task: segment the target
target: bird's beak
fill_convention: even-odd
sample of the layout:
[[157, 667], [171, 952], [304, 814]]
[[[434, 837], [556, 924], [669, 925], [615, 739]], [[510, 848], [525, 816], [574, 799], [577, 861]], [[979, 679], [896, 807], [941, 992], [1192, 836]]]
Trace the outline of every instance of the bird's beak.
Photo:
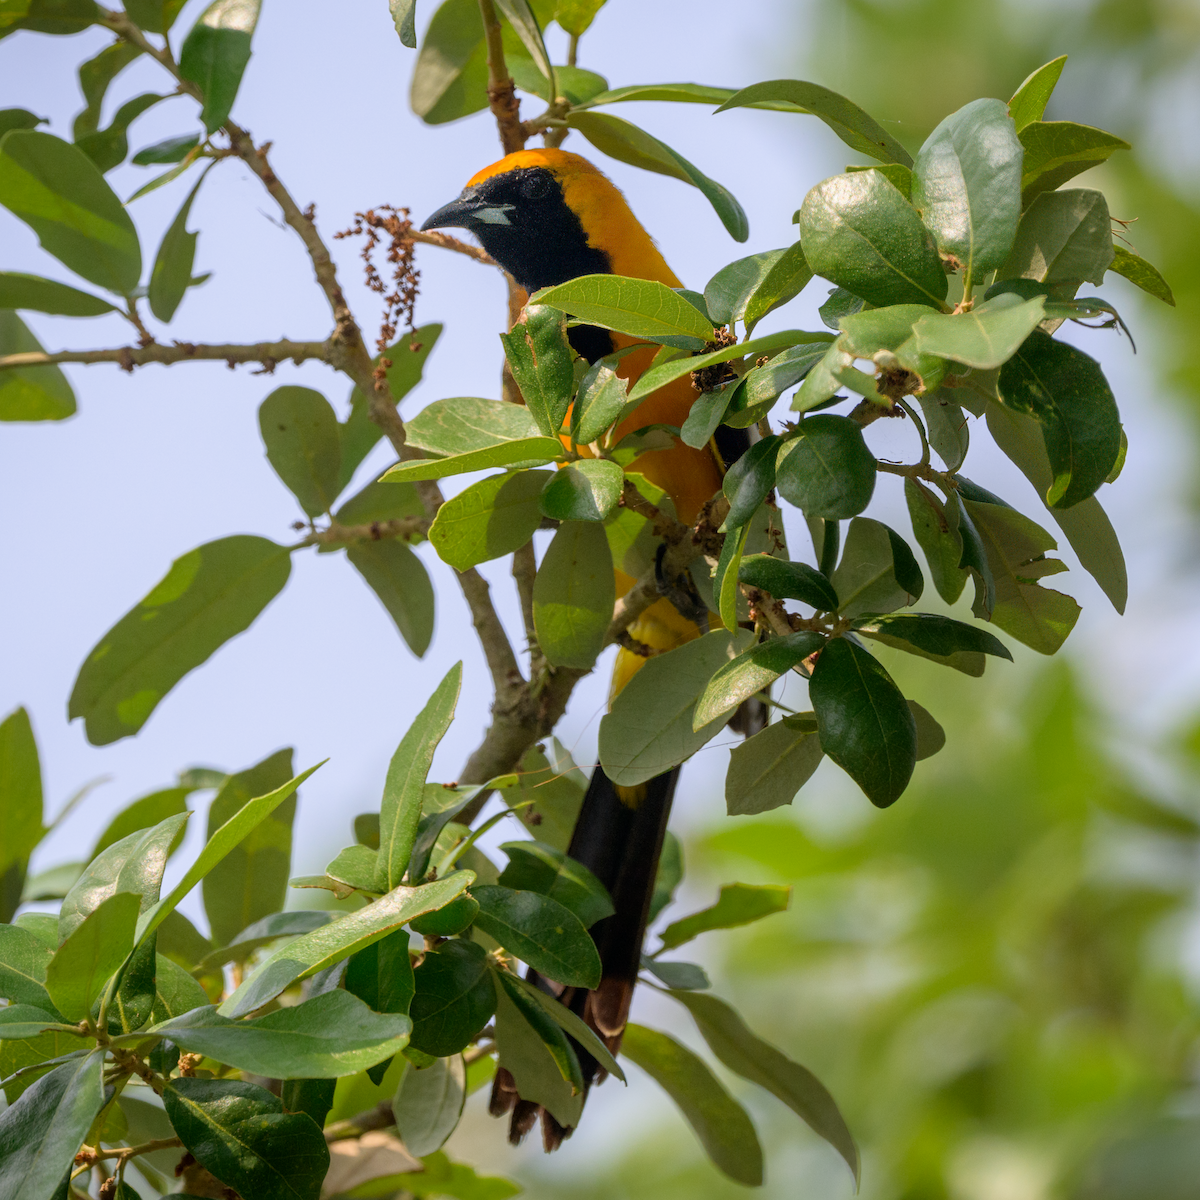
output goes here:
[[511, 205], [490, 203], [481, 197], [475, 189], [466, 189], [457, 199], [441, 207], [426, 220], [421, 227], [421, 231], [452, 227], [457, 227], [472, 230], [484, 225], [512, 225], [507, 214], [513, 210]]

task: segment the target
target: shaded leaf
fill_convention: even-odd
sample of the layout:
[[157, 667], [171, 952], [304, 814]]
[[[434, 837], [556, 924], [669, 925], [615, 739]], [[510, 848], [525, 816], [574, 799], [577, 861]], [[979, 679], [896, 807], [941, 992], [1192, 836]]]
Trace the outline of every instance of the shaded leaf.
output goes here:
[[584, 459], [566, 465], [548, 478], [541, 493], [540, 504], [541, 514], [560, 521], [603, 521], [615, 510], [622, 493], [624, 478], [623, 470], [617, 463], [606, 459]]
[[802, 631], [779, 637], [771, 637], [757, 644], [721, 666], [714, 674], [697, 703], [693, 717], [693, 729], [701, 728], [723, 715], [730, 715], [743, 702], [766, 688], [779, 677], [821, 649], [827, 640], [824, 634], [808, 631]]
[[415, 27], [416, 0], [389, 0], [389, 8], [397, 32], [403, 45], [411, 49], [416, 49], [417, 45]]
[[[0, 372], [0, 421], [30, 421], [63, 420], [76, 412], [76, 401], [72, 388], [62, 371], [55, 365], [10, 368]], [[0, 356], [27, 353], [43, 353], [43, 347], [14, 311], [0, 309]]]
[[[22, 876], [30, 854], [44, 836], [43, 821], [43, 793], [41, 771], [37, 745], [26, 708], [18, 707], [0, 723], [0, 876], [13, 867], [18, 867]], [[13, 913], [3, 912], [4, 921], [11, 921]]]
[[194, 134], [168, 138], [144, 148], [133, 155], [131, 162], [136, 165], [173, 164], [183, 161], [200, 143], [199, 136]]
[[925, 555], [934, 584], [940, 596], [949, 604], [953, 604], [961, 594], [966, 583], [967, 573], [959, 567], [963, 552], [963, 543], [956, 523], [952, 524], [941, 501], [928, 488], [914, 480], [906, 478], [904, 486], [907, 504], [915, 536]]
[[718, 901], [714, 905], [676, 921], [666, 927], [661, 934], [661, 950], [673, 949], [708, 931], [739, 927], [786, 910], [790, 904], [791, 887], [773, 885], [757, 886], [735, 883], [721, 886]]
[[418, 1070], [410, 1065], [405, 1070], [393, 1099], [392, 1108], [398, 1132], [406, 1148], [415, 1156], [424, 1156], [439, 1150], [458, 1125], [466, 1098], [466, 1071], [461, 1054], [438, 1059], [428, 1067]]
[[186, 787], [177, 787], [154, 792], [135, 801], [117, 814], [99, 837], [88, 858], [89, 862], [109, 847], [131, 833], [156, 825], [169, 817], [187, 812], [186, 798], [193, 789]]
[[259, 410], [259, 426], [269, 462], [284, 483], [297, 499], [306, 515], [311, 518], [330, 511], [340, 490], [340, 449], [337, 419], [332, 407], [321, 393], [309, 388], [285, 385], [272, 391], [261, 404]]
[[944, 616], [922, 613], [872, 617], [854, 624], [855, 632], [895, 648], [914, 653], [975, 676], [983, 675], [985, 654], [1013, 661], [1011, 653], [996, 637], [988, 632]]
[[0, 924], [0, 996], [15, 1004], [32, 1006], [53, 1012], [54, 1007], [46, 987], [46, 968], [53, 955], [53, 949], [27, 929], [14, 925]]
[[229, 116], [251, 55], [251, 41], [259, 16], [260, 0], [215, 0], [201, 15], [183, 42], [179, 60], [180, 72], [183, 78], [197, 85], [204, 97], [201, 120], [210, 135], [223, 125]]
[[1020, 141], [1025, 150], [1022, 178], [1022, 207], [1028, 207], [1038, 194], [1054, 190], [1073, 177], [1106, 161], [1117, 149], [1131, 149], [1129, 142], [1099, 129], [1066, 121], [1044, 122], [1038, 119], [1020, 130]]
[[539, 841], [504, 842], [500, 847], [509, 857], [509, 863], [499, 878], [500, 885], [510, 889], [534, 891], [545, 895], [569, 909], [587, 928], [613, 913], [613, 905], [605, 887], [588, 868], [559, 849]]
[[435, 598], [432, 584], [423, 563], [404, 541], [397, 539], [358, 542], [347, 548], [347, 558], [371, 588], [385, 608], [410, 650], [418, 657], [423, 656], [432, 639], [435, 616]]
[[59, 282], [17, 272], [0, 272], [0, 309], [23, 309], [58, 315], [85, 317], [99, 316], [118, 310], [107, 301]]
[[1039, 195], [1022, 216], [1012, 251], [998, 272], [997, 279], [1027, 278], [1046, 283], [1079, 286], [1084, 280], [1099, 284], [1115, 259], [1107, 201], [1100, 192], [1088, 189], [1066, 189]]
[[[195, 960], [194, 965], [205, 970], [214, 970], [229, 962], [248, 960], [254, 951], [282, 937], [301, 935], [326, 925], [335, 918], [335, 914], [317, 910], [299, 910], [291, 912], [277, 912], [258, 920], [237, 934], [219, 949], [212, 949]], [[163, 937], [160, 930], [160, 944]]]
[[1037, 297], [1022, 301], [1016, 296], [1009, 295], [989, 300], [969, 312], [952, 315], [929, 313], [913, 325], [913, 333], [919, 352], [945, 358], [984, 370], [1000, 367], [1012, 357], [1045, 317], [1043, 298]]
[[496, 991], [486, 951], [478, 943], [462, 939], [453, 939], [426, 953], [414, 973], [416, 989], [410, 1009], [413, 1025], [411, 1045], [438, 1058], [460, 1053], [484, 1027], [496, 1009]]
[[141, 896], [127, 892], [117, 892], [104, 900], [75, 927], [54, 953], [46, 967], [46, 987], [56, 1008], [70, 1021], [80, 1021], [89, 1015], [92, 1005], [132, 950]]
[[563, 447], [558, 440], [540, 436], [502, 442], [476, 451], [427, 460], [410, 460], [391, 467], [381, 478], [383, 482], [414, 482], [441, 478], [495, 467], [528, 466], [539, 466], [563, 455]]
[[154, 263], [148, 290], [148, 300], [153, 315], [163, 322], [171, 321], [193, 279], [195, 251], [198, 233], [188, 232], [186, 226], [195, 198], [206, 176], [206, 171], [193, 188], [164, 236]]
[[864, 441], [860, 427], [847, 417], [820, 414], [805, 419], [780, 449], [776, 469], [776, 485], [781, 496], [804, 512], [806, 516], [839, 519], [855, 516], [867, 506], [873, 494], [876, 476], [875, 458]]
[[533, 588], [533, 618], [539, 646], [553, 666], [590, 669], [600, 651], [608, 626], [612, 619], [615, 596], [611, 551], [603, 528], [596, 522], [571, 520], [560, 525], [538, 569]]
[[923, 579], [908, 544], [887, 526], [870, 518], [855, 518], [851, 523], [840, 562], [831, 579], [839, 598], [838, 611], [846, 618], [866, 613], [889, 612], [899, 607], [915, 603], [923, 591]]
[[[820, 763], [823, 753], [815, 730], [796, 730], [780, 721], [768, 726], [732, 750], [724, 788], [727, 811], [730, 816], [756, 814], [789, 804]], [[664, 978], [670, 987], [682, 986]]]
[[1125, 277], [1146, 293], [1174, 307], [1175, 301], [1171, 288], [1158, 270], [1144, 259], [1121, 246], [1114, 244], [1114, 260], [1108, 269]]
[[574, 383], [571, 347], [568, 342], [563, 314], [559, 309], [537, 304], [528, 304], [509, 333], [500, 336], [512, 374], [530, 413], [534, 418], [541, 433], [549, 437], [556, 437], [561, 429], [571, 401]]

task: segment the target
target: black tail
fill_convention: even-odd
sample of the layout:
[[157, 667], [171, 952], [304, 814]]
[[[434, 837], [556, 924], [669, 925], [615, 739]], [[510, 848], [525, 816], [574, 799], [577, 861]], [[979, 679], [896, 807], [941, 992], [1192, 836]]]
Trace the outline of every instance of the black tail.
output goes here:
[[[615, 912], [591, 928], [602, 962], [602, 979], [597, 989], [558, 989], [530, 973], [530, 978], [555, 995], [590, 1026], [614, 1053], [618, 1050], [632, 1000], [662, 846], [679, 773], [678, 767], [634, 788], [617, 788], [597, 765], [583, 801], [567, 854], [589, 868], [610, 891]], [[511, 1111], [510, 1141], [520, 1142], [541, 1113], [545, 1147], [552, 1151], [570, 1132], [537, 1105], [519, 1097], [510, 1074], [502, 1068], [497, 1073], [489, 1109], [498, 1116]], [[573, 1042], [587, 1088], [604, 1078], [602, 1067], [584, 1048]]]

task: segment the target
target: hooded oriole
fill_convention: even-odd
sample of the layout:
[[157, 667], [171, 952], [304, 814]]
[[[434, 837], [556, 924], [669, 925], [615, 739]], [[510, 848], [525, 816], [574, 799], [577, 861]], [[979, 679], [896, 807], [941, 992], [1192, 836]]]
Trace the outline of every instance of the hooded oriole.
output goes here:
[[[681, 285], [615, 185], [586, 159], [559, 149], [514, 152], [475, 175], [458, 198], [435, 212], [421, 228], [461, 227], [475, 234], [485, 249], [528, 293], [587, 274], [608, 273], [655, 280], [677, 289]], [[592, 928], [603, 966], [603, 980], [596, 991], [567, 990], [558, 997], [588, 1022], [615, 1053], [628, 1015], [661, 848], [679, 769], [634, 788], [616, 788], [598, 766], [593, 773], [567, 852], [591, 869], [610, 891], [616, 912]], [[633, 467], [670, 496], [681, 521], [691, 523], [720, 486], [725, 467], [747, 447], [744, 431], [722, 428], [722, 443], [695, 450], [677, 440], [672, 448], [642, 455]], [[618, 435], [656, 423], [681, 427], [697, 395], [688, 375], [654, 392], [617, 428]], [[630, 627], [631, 637], [662, 652], [700, 636], [698, 626], [663, 598]], [[511, 1139], [520, 1140], [536, 1120], [540, 1107], [519, 1097], [507, 1072], [498, 1072], [491, 1110], [498, 1115], [512, 1108]], [[636, 340], [592, 326], [576, 326], [567, 335], [575, 351], [592, 362]], [[621, 358], [616, 373], [634, 382], [647, 369], [657, 348], [648, 345]], [[645, 660], [621, 648], [614, 671], [613, 695], [619, 692]], [[551, 1150], [570, 1132], [542, 1110], [544, 1141]], [[576, 1045], [587, 1084], [602, 1072], [593, 1058]], [[617, 570], [619, 596], [635, 582]]]

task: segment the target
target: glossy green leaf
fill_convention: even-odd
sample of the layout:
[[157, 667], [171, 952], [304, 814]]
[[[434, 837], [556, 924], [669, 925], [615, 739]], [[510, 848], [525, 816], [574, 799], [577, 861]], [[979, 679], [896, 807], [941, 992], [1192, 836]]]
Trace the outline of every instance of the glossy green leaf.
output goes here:
[[1131, 149], [1129, 142], [1099, 129], [1066, 121], [1044, 122], [1038, 119], [1020, 130], [1020, 141], [1025, 151], [1022, 175], [1022, 207], [1027, 208], [1038, 194], [1054, 190], [1084, 171], [1102, 164], [1118, 149]]
[[452, 939], [427, 952], [414, 973], [416, 988], [410, 1010], [413, 1023], [411, 1046], [440, 1058], [460, 1053], [486, 1025], [496, 1009], [496, 991], [486, 951], [477, 943], [461, 939]]
[[9, 1200], [57, 1200], [73, 1159], [108, 1096], [102, 1073], [104, 1054], [97, 1052], [61, 1065], [38, 1080], [0, 1115], [0, 1192]]
[[17, 272], [0, 272], [0, 309], [16, 309], [31, 310], [56, 315], [84, 317], [100, 316], [117, 309], [103, 299], [56, 281]]
[[714, 1165], [736, 1182], [749, 1186], [760, 1186], [763, 1180], [763, 1158], [755, 1129], [744, 1109], [734, 1100], [699, 1057], [665, 1034], [631, 1023], [626, 1026], [622, 1042], [622, 1054], [643, 1069], [670, 1095], [692, 1127]]
[[252, 1196], [257, 1200], [317, 1200], [331, 1159], [321, 1130], [306, 1113], [285, 1113], [281, 1100], [263, 1088], [244, 1081], [177, 1077], [168, 1081], [162, 1097], [168, 1118], [189, 1153], [216, 1178], [243, 1196]]
[[13, 1004], [28, 1005], [49, 1011], [55, 1007], [46, 988], [46, 971], [54, 950], [28, 929], [13, 925], [0, 923], [0, 996]]
[[617, 375], [612, 365], [601, 360], [591, 366], [581, 381], [571, 413], [571, 438], [577, 444], [586, 445], [598, 440], [621, 414], [626, 404], [628, 382]]
[[[730, 816], [757, 814], [791, 803], [797, 793], [815, 771], [823, 755], [815, 730], [797, 730], [780, 721], [768, 726], [732, 750], [724, 788], [727, 811]], [[667, 980], [669, 986], [680, 986]]]
[[636, 786], [686, 760], [725, 726], [729, 714], [696, 732], [692, 729], [695, 706], [715, 671], [733, 656], [735, 640], [727, 631], [717, 631], [649, 659], [614, 700], [610, 711], [601, 719], [599, 737], [599, 760], [610, 780], [621, 786]]
[[[760, 367], [755, 367], [746, 374], [744, 384], [744, 398], [749, 412], [754, 413], [759, 405], [770, 405], [786, 390], [804, 379], [815, 365], [824, 358], [833, 339], [829, 334], [809, 334], [807, 340], [774, 357]], [[743, 425], [742, 421], [735, 421], [731, 414], [727, 414], [726, 423]]]
[[908, 704], [913, 716], [917, 735], [917, 745], [916, 756], [918, 762], [934, 755], [944, 748], [946, 741], [945, 731], [932, 715], [915, 701], [909, 700]]
[[468, 893], [458, 897], [442, 909], [415, 920], [410, 924], [413, 931], [426, 937], [452, 937], [466, 931], [474, 922], [479, 910], [479, 904]]
[[757, 694], [785, 673], [822, 648], [827, 640], [823, 634], [807, 631], [803, 631], [779, 637], [771, 637], [747, 650], [723, 665], [716, 671], [696, 705], [693, 717], [693, 728], [701, 728], [723, 715], [731, 715], [742, 702]]
[[390, 892], [399, 885], [409, 864], [421, 814], [426, 780], [435, 750], [451, 724], [461, 688], [462, 666], [460, 661], [449, 670], [401, 740], [390, 762], [384, 789], [380, 821], [380, 845], [376, 876], [377, 890]]
[[731, 506], [723, 526], [728, 529], [742, 528], [750, 521], [775, 485], [775, 461], [780, 442], [778, 435], [771, 435], [755, 443], [727, 469], [723, 482], [723, 491]]
[[[415, 981], [409, 949], [409, 936], [407, 930], [399, 929], [351, 956], [348, 960], [342, 985], [377, 1013], [408, 1014], [415, 991]], [[439, 911], [444, 912], [470, 899], [464, 894], [457, 897]], [[428, 918], [414, 918], [415, 922]]]
[[225, 945], [198, 958], [194, 964], [204, 970], [216, 970], [228, 962], [245, 962], [258, 949], [283, 937], [300, 935], [325, 926], [335, 918], [335, 914], [316, 910], [299, 910], [291, 912], [277, 912], [258, 920], [237, 934]]
[[232, 1021], [221, 1016], [211, 1007], [201, 1008], [148, 1030], [169, 1039], [187, 1051], [205, 1055], [237, 1069], [272, 1078], [286, 1079], [343, 1077], [354, 1074], [404, 1049], [412, 1026], [407, 1015], [374, 1013], [365, 1003], [345, 990], [335, 988], [295, 1006], [283, 1008], [253, 1020]]
[[259, 426], [269, 462], [284, 483], [295, 496], [307, 516], [311, 518], [330, 511], [339, 492], [341, 459], [338, 422], [332, 407], [321, 393], [309, 388], [289, 385], [277, 388], [268, 395], [259, 408]]
[[472, 894], [481, 906], [475, 924], [507, 950], [546, 977], [568, 986], [595, 987], [599, 984], [601, 968], [598, 952], [584, 925], [572, 911], [547, 895], [495, 885], [472, 888]]
[[891, 162], [912, 167], [912, 158], [904, 148], [862, 109], [846, 98], [818, 84], [795, 80], [776, 80], [754, 84], [737, 92], [722, 104], [718, 112], [738, 107], [756, 106], [766, 102], [784, 102], [796, 106], [795, 111], [809, 113], [821, 119], [848, 145], [857, 151], [882, 162]]
[[[11, 368], [0, 372], [0, 421], [27, 421], [60, 420], [73, 415], [76, 410], [75, 396], [65, 376], [56, 365]], [[0, 356], [15, 354], [43, 352], [43, 347], [14, 311], [0, 309]]]
[[548, 896], [574, 913], [586, 928], [613, 913], [613, 906], [607, 890], [587, 867], [566, 855], [563, 851], [539, 841], [504, 842], [500, 847], [509, 857], [509, 863], [498, 879], [505, 888], [537, 892]]
[[[297, 797], [294, 793], [261, 821], [205, 876], [202, 885], [204, 908], [214, 940], [220, 945], [229, 945], [245, 928], [281, 910], [286, 902]], [[256, 797], [264, 796], [287, 784], [294, 774], [292, 750], [286, 747], [253, 766], [226, 779], [209, 807], [206, 832], [209, 839]]]
[[984, 670], [984, 655], [991, 655], [1012, 661], [1011, 653], [995, 636], [981, 629], [941, 615], [922, 613], [873, 617], [854, 623], [855, 632], [894, 648], [910, 652], [954, 668], [969, 675], [980, 676]]
[[1171, 288], [1158, 270], [1145, 259], [1119, 245], [1114, 244], [1114, 260], [1108, 269], [1128, 279], [1143, 291], [1175, 308], [1175, 299]]
[[1016, 296], [997, 296], [969, 312], [952, 315], [932, 313], [922, 317], [912, 329], [920, 352], [945, 358], [984, 370], [1000, 367], [1010, 359], [1044, 318], [1044, 299], [1037, 297], [1022, 301]]
[[700, 349], [712, 336], [712, 326], [696, 308], [672, 289], [656, 281], [604, 274], [582, 276], [553, 287], [540, 289], [533, 298], [537, 304], [553, 306], [589, 323], [650, 340], [675, 339], [692, 339], [687, 348]]
[[94, 745], [107, 744], [138, 732], [162, 698], [182, 677], [208, 659], [221, 645], [247, 628], [284, 586], [290, 573], [290, 555], [287, 548], [260, 537], [239, 535], [208, 543], [176, 559], [167, 575], [101, 639], [82, 665], [70, 698], [69, 718], [85, 717], [88, 740]]
[[354, 889], [378, 894], [375, 884], [375, 876], [378, 858], [378, 852], [360, 844], [356, 844], [342, 849], [325, 868], [325, 874], [332, 879], [342, 882]]
[[46, 987], [55, 1006], [69, 1021], [81, 1021], [88, 1015], [93, 1004], [133, 948], [141, 896], [127, 892], [117, 892], [103, 901], [76, 926], [54, 953], [46, 968]]
[[963, 551], [962, 539], [957, 528], [947, 517], [945, 507], [932, 491], [914, 480], [905, 479], [905, 496], [916, 539], [923, 551], [935, 586], [940, 596], [949, 604], [956, 602], [965, 586], [967, 575], [959, 566]]
[[457, 1126], [462, 1114], [466, 1096], [466, 1071], [461, 1054], [439, 1059], [420, 1071], [410, 1065], [405, 1070], [391, 1103], [398, 1134], [409, 1152], [419, 1157], [438, 1151]]
[[875, 806], [884, 808], [895, 802], [907, 787], [916, 762], [916, 730], [913, 716], [902, 694], [882, 666], [871, 654], [844, 638], [834, 638], [819, 657], [809, 687], [823, 751], [855, 781]]
[[158, 251], [152, 272], [148, 290], [148, 301], [154, 316], [165, 323], [172, 320], [193, 278], [195, 252], [198, 233], [188, 232], [186, 225], [199, 188], [207, 175], [206, 171], [189, 194], [165, 235]]
[[859, 425], [845, 417], [822, 414], [804, 419], [793, 436], [780, 447], [776, 471], [776, 485], [781, 496], [811, 517], [842, 519], [853, 516], [865, 509], [873, 494], [876, 476], [875, 458], [866, 445]]
[[998, 279], [1028, 278], [1047, 283], [1079, 286], [1084, 280], [1099, 285], [1115, 258], [1107, 202], [1100, 192], [1087, 189], [1067, 189], [1039, 195], [1023, 215], [1011, 253], [998, 272]]
[[524, 1098], [544, 1106], [563, 1127], [572, 1129], [578, 1122], [583, 1102], [583, 1080], [578, 1058], [563, 1032], [542, 1007], [505, 972], [497, 972], [496, 1040], [499, 1064], [511, 1074], [519, 1094]]
[[[1080, 608], [1071, 597], [1039, 585], [1038, 579], [1066, 568], [1062, 561], [1045, 558], [1046, 551], [1056, 548], [1055, 539], [1033, 521], [1007, 506], [964, 500], [964, 507], [978, 533], [995, 586], [995, 603], [990, 618], [998, 627], [1040, 653], [1053, 654], [1060, 648], [1078, 619]], [[981, 606], [977, 596], [976, 615], [981, 615]]]
[[716, 274], [705, 287], [705, 298], [708, 309], [715, 323], [731, 325], [736, 321], [743, 321], [748, 334], [761, 318], [792, 299], [813, 276], [799, 241], [787, 248], [755, 254], [731, 263]]
[[140, 918], [138, 928], [138, 942], [150, 936], [198, 882], [211, 872], [259, 823], [267, 819], [277, 808], [288, 800], [296, 790], [321, 764], [317, 764], [268, 794], [254, 798], [240, 807], [223, 825], [212, 834], [196, 860], [173, 890]]
[[496, 467], [508, 467], [520, 465], [542, 465], [562, 455], [563, 447], [557, 439], [539, 436], [503, 442], [483, 449], [436, 459], [406, 461], [390, 468], [380, 479], [384, 482], [412, 482], [434, 479]]
[[1004, 263], [1013, 244], [1022, 208], [1021, 198], [1023, 147], [1004, 103], [990, 98], [972, 101], [942, 121], [924, 143], [913, 169], [912, 203], [935, 238], [943, 256], [952, 256], [960, 264], [965, 281], [978, 281]]
[[831, 580], [839, 598], [838, 611], [846, 618], [866, 613], [884, 613], [915, 602], [923, 591], [923, 580], [906, 543], [887, 526], [870, 518], [860, 518], [851, 521], [840, 562]]
[[201, 120], [210, 135], [222, 126], [229, 116], [251, 55], [251, 41], [259, 17], [260, 0], [216, 0], [201, 15], [183, 42], [179, 62], [182, 77], [198, 86], [203, 97]]
[[539, 439], [539, 431], [531, 413], [522, 405], [473, 397], [453, 397], [432, 403], [407, 422], [408, 444], [429, 454], [441, 457], [461, 455], [494, 447], [518, 440]]
[[89, 281], [124, 296], [138, 287], [141, 271], [141, 254], [136, 231], [125, 209], [90, 159], [79, 149], [51, 135], [33, 130], [15, 130], [6, 135], [0, 151], [0, 202], [35, 231], [43, 248], [73, 271]]
[[432, 584], [420, 558], [400, 539], [357, 542], [347, 548], [347, 558], [379, 598], [410, 650], [418, 657], [422, 657], [432, 640], [435, 612], [435, 599]]
[[298, 938], [274, 951], [219, 1008], [221, 1014], [230, 1018], [246, 1015], [260, 1008], [297, 980], [316, 973], [385, 938], [388, 934], [414, 918], [442, 907], [469, 886], [475, 878], [471, 871], [456, 871], [443, 879], [415, 888], [402, 887], [394, 889], [378, 901]]
[[603, 527], [595, 521], [569, 520], [560, 525], [539, 567], [533, 589], [533, 614], [539, 645], [553, 666], [590, 669], [600, 651], [608, 626], [612, 619], [615, 594], [611, 553]]
[[130, 161], [136, 165], [173, 164], [183, 161], [191, 151], [200, 145], [199, 135], [183, 135], [164, 139], [135, 153]]
[[680, 439], [687, 445], [697, 449], [703, 449], [712, 438], [717, 428], [721, 424], [733, 397], [734, 387], [728, 386], [714, 392], [702, 393], [693, 403], [680, 431]]
[[135, 801], [116, 815], [99, 837], [89, 857], [89, 862], [110, 846], [130, 834], [158, 824], [169, 817], [185, 813], [187, 809], [186, 799], [193, 789], [186, 787], [176, 787], [154, 792]]
[[666, 927], [661, 934], [661, 950], [673, 949], [690, 941], [701, 934], [713, 930], [739, 927], [788, 909], [792, 888], [772, 885], [756, 886], [736, 883], [722, 886], [716, 903], [708, 908], [674, 922]]
[[[1068, 508], [1047, 508], [1067, 538], [1084, 568], [1092, 575], [1119, 613], [1123, 613], [1128, 596], [1128, 575], [1121, 546], [1112, 525], [1096, 497], [1092, 496]], [[986, 417], [989, 431], [1000, 448], [1020, 469], [1043, 498], [1049, 493], [1053, 477], [1041, 429], [1033, 419], [991, 401], [987, 406]]]
[[829, 581], [818, 571], [807, 564], [783, 560], [767, 554], [744, 557], [739, 573], [739, 581], [747, 586], [761, 589], [776, 599], [797, 599], [819, 611], [835, 611], [838, 604], [837, 595]]
[[674, 992], [673, 997], [688, 1009], [711, 1050], [726, 1067], [775, 1095], [842, 1155], [858, 1183], [860, 1175], [860, 1157], [854, 1139], [833, 1097], [815, 1075], [754, 1034], [734, 1009], [716, 997], [685, 992]]
[[389, 0], [389, 9], [397, 32], [403, 46], [415, 50], [417, 46], [415, 27], [416, 0]]
[[548, 437], [556, 437], [561, 430], [571, 401], [574, 384], [571, 347], [568, 342], [563, 314], [559, 309], [536, 304], [526, 306], [510, 333], [500, 335], [509, 366], [529, 412], [534, 418], [541, 433]]
[[1017, 130], [1021, 132], [1027, 125], [1042, 119], [1047, 104], [1067, 61], [1067, 55], [1063, 55], [1038, 68], [1026, 78], [1011, 98], [1008, 108]]
[[813, 271], [876, 306], [906, 303], [924, 304], [940, 309], [947, 292], [947, 280], [931, 234], [925, 229], [916, 210], [888, 180], [871, 171], [834, 176], [811, 189], [799, 213], [799, 228], [805, 255]]
[[582, 459], [554, 472], [547, 480], [540, 496], [540, 508], [543, 515], [561, 521], [604, 521], [615, 509], [621, 497], [624, 480], [622, 468], [614, 461], [603, 459]]
[[[27, 711], [19, 706], [0, 723], [0, 879], [12, 871], [18, 898], [29, 855], [44, 837], [42, 777], [37, 745]], [[0, 896], [3, 920], [11, 921], [13, 915], [5, 898]]]
[[[749, 237], [749, 226], [744, 210], [729, 190], [709, 177], [667, 145], [636, 125], [608, 114], [572, 111], [566, 117], [569, 127], [578, 131], [596, 148], [620, 162], [678, 179], [697, 187], [713, 207], [730, 236], [741, 243]], [[542, 303], [553, 303], [543, 298]]]
[[1114, 397], [1098, 363], [1082, 352], [1037, 330], [1000, 370], [999, 397], [1004, 406], [1038, 421], [1054, 479], [1044, 497], [1051, 508], [1067, 508], [1093, 495], [1112, 470], [1120, 448], [1120, 421]]

